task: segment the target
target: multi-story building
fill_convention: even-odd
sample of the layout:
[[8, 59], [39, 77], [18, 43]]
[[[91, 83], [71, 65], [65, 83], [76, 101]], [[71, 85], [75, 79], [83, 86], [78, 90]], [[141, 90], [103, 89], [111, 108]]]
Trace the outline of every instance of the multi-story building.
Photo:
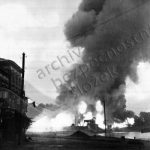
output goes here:
[[21, 116], [25, 116], [26, 118], [27, 104], [27, 100], [25, 97], [22, 87], [22, 68], [21, 68], [14, 62], [13, 61], [0, 58], [0, 120], [1, 130], [3, 133], [4, 138], [13, 137], [13, 138], [16, 137], [17, 129], [17, 128], [21, 126], [20, 124]]

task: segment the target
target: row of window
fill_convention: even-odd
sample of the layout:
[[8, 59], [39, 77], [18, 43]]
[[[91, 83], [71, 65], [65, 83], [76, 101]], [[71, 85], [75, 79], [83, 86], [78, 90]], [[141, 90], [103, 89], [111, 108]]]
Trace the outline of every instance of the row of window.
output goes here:
[[27, 110], [27, 100], [22, 100], [20, 97], [9, 91], [5, 91], [4, 90], [0, 91], [0, 99], [4, 99], [4, 102], [2, 107], [15, 109], [22, 112], [23, 113], [25, 113]]
[[7, 82], [4, 80], [0, 78], [0, 87], [4, 87], [4, 88], [10, 89], [16, 93], [16, 94], [20, 95], [21, 91], [21, 85], [19, 86], [14, 85], [16, 84], [11, 84], [11, 87], [9, 88], [9, 82]]
[[11, 79], [11, 83], [17, 86], [17, 87], [21, 87], [21, 83], [22, 83], [21, 77], [14, 75], [12, 75]]
[[0, 74], [0, 78], [5, 81], [8, 82], [9, 80], [10, 79], [1, 73]]
[[16, 87], [21, 87], [22, 80], [21, 75], [20, 73], [19, 73], [15, 70], [11, 68], [12, 69], [11, 72], [11, 84], [18, 86]]
[[8, 75], [7, 77], [4, 73], [0, 71], [0, 78], [1, 78], [6, 81], [9, 82], [9, 77], [8, 76], [12, 76], [11, 77], [11, 84], [18, 86], [16, 87], [21, 87], [22, 77], [21, 78], [21, 73], [16, 70], [16, 69], [11, 66], [12, 67], [7, 66], [5, 67], [4, 65], [3, 69], [6, 73], [7, 72]]
[[[17, 94], [20, 95], [21, 91], [21, 86], [22, 82], [21, 73], [17, 72], [16, 70], [11, 67], [10, 70], [11, 68], [11, 72], [10, 74], [7, 70], [7, 74], [8, 72], [11, 76], [11, 80], [8, 79], [10, 78], [5, 74], [2, 72], [0, 72], [0, 87], [2, 87], [7, 88], [11, 90]], [[10, 86], [9, 88], [9, 82], [11, 81]], [[4, 68], [5, 70], [9, 68]]]

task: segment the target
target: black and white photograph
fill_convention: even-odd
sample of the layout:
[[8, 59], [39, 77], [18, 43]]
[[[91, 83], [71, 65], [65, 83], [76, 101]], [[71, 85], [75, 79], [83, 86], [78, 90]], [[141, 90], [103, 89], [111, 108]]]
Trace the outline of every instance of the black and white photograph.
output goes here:
[[150, 0], [0, 0], [0, 150], [150, 150]]

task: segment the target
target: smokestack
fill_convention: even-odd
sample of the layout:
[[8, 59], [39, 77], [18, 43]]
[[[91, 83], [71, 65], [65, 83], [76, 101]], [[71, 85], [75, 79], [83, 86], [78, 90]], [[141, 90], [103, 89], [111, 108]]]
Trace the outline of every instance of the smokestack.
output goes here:
[[21, 96], [23, 99], [25, 95], [24, 90], [24, 80], [25, 66], [25, 53], [23, 53], [22, 56], [22, 78], [21, 91]]

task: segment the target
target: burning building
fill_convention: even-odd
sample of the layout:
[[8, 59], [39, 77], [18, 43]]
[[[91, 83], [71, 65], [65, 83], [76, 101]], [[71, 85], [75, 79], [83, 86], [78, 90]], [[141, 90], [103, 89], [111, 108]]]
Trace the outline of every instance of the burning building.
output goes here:
[[[58, 102], [65, 105], [75, 104], [82, 99], [80, 98], [86, 96], [88, 105], [93, 105], [99, 98], [103, 106], [105, 101], [106, 108], [107, 124], [120, 123], [124, 122], [128, 118], [134, 117], [134, 113], [126, 109], [126, 99], [125, 95], [126, 87], [125, 81], [128, 76], [134, 82], [138, 82], [137, 73], [137, 66], [139, 62], [144, 61], [149, 61], [150, 55], [148, 47], [148, 43], [150, 35], [149, 21], [146, 18], [146, 13], [150, 13], [148, 10], [149, 2], [146, 0], [145, 1], [137, 0], [138, 1], [132, 0], [122, 1], [118, 0], [114, 1], [108, 0], [83, 0], [80, 5], [78, 10], [66, 24], [65, 33], [66, 37], [73, 47], [81, 47], [84, 49], [83, 56], [82, 61], [83, 59], [83, 64], [77, 64], [70, 72], [70, 79], [63, 87], [58, 98]], [[95, 111], [93, 108], [92, 112], [94, 115]]]
[[[126, 121], [135, 117], [134, 112], [126, 109], [126, 99], [125, 95], [126, 89], [126, 80], [128, 76], [134, 83], [138, 83], [137, 71], [137, 67], [140, 62], [145, 62], [150, 60], [149, 42], [150, 34], [149, 20], [145, 17], [150, 14], [149, 7], [149, 0], [128, 0], [124, 1], [118, 0], [82, 0], [76, 13], [73, 14], [72, 18], [66, 23], [65, 30], [66, 39], [69, 41], [72, 47], [76, 48], [80, 47], [84, 49], [82, 57], [82, 63], [78, 63], [72, 67], [68, 81], [59, 87], [59, 96], [57, 97], [56, 104], [59, 108], [57, 113], [68, 111], [67, 115], [73, 114], [72, 123], [82, 124], [86, 120], [96, 117], [95, 121], [99, 126], [104, 128], [104, 123], [109, 126], [113, 126], [113, 124], [120, 124], [126, 122]], [[106, 116], [104, 120], [104, 112]], [[101, 108], [105, 108], [105, 111]]]

